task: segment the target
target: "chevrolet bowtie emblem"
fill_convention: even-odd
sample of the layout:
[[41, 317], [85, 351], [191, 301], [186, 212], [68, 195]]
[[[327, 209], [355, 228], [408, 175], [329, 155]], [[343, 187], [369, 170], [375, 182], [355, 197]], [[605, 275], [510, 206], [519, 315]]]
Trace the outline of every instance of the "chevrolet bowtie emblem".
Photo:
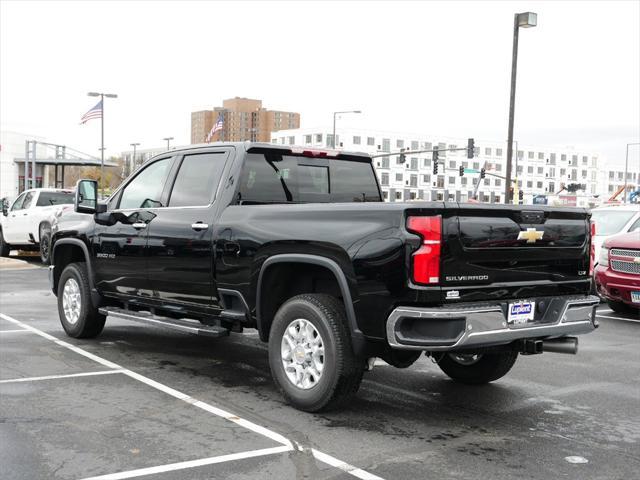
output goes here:
[[517, 240], [526, 240], [526, 243], [534, 243], [538, 240], [542, 239], [544, 231], [538, 231], [534, 228], [527, 228], [527, 231], [520, 231], [518, 235]]

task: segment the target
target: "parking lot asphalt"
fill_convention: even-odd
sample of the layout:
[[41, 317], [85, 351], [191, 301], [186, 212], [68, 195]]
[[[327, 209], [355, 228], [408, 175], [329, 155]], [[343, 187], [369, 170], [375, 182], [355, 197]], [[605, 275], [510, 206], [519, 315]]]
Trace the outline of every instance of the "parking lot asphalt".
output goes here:
[[285, 404], [271, 380], [265, 347], [253, 331], [213, 340], [140, 325], [109, 320], [102, 335], [92, 340], [77, 340], [66, 337], [59, 323], [55, 298], [48, 288], [46, 269], [35, 268], [26, 270], [0, 270], [0, 478], [35, 479], [135, 478], [156, 479], [330, 478], [395, 479], [450, 478], [460, 479], [637, 478], [640, 466], [640, 319], [611, 312], [605, 305], [599, 308], [600, 329], [582, 338], [577, 356], [556, 354], [520, 357], [511, 373], [499, 381], [479, 388], [454, 384], [426, 357], [402, 371], [380, 362], [367, 374], [355, 401], [340, 411], [318, 414], [301, 413]]

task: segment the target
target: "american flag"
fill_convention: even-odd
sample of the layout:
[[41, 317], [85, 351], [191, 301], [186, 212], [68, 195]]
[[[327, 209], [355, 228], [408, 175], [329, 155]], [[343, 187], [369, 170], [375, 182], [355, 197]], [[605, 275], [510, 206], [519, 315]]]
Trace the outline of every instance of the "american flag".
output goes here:
[[103, 108], [101, 99], [95, 106], [84, 114], [81, 119], [80, 124], [84, 124], [88, 121], [92, 119], [102, 118]]
[[208, 143], [212, 140], [211, 139], [216, 132], [222, 130], [223, 128], [224, 123], [224, 119], [222, 114], [219, 114], [218, 118], [216, 122], [206, 137], [205, 142]]

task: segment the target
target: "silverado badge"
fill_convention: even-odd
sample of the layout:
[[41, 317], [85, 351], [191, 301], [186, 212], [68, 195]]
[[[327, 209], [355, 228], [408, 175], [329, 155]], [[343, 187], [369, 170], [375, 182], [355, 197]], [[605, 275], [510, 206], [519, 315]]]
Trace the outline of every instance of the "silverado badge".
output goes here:
[[538, 231], [534, 228], [527, 228], [527, 231], [520, 231], [518, 235], [517, 240], [526, 240], [526, 243], [534, 243], [538, 240], [542, 239], [544, 231]]

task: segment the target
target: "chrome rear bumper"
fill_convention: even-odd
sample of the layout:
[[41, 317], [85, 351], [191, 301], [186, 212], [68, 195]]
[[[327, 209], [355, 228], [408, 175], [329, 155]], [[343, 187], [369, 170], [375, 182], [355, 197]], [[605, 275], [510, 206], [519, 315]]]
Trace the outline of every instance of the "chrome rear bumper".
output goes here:
[[595, 309], [599, 303], [599, 298], [595, 296], [579, 296], [557, 297], [552, 298], [542, 318], [524, 326], [511, 326], [507, 324], [507, 302], [492, 304], [470, 304], [437, 308], [399, 307], [392, 312], [387, 321], [386, 330], [388, 343], [392, 348], [412, 350], [445, 351], [505, 344], [516, 340], [534, 338], [551, 338], [588, 333], [597, 328]]

